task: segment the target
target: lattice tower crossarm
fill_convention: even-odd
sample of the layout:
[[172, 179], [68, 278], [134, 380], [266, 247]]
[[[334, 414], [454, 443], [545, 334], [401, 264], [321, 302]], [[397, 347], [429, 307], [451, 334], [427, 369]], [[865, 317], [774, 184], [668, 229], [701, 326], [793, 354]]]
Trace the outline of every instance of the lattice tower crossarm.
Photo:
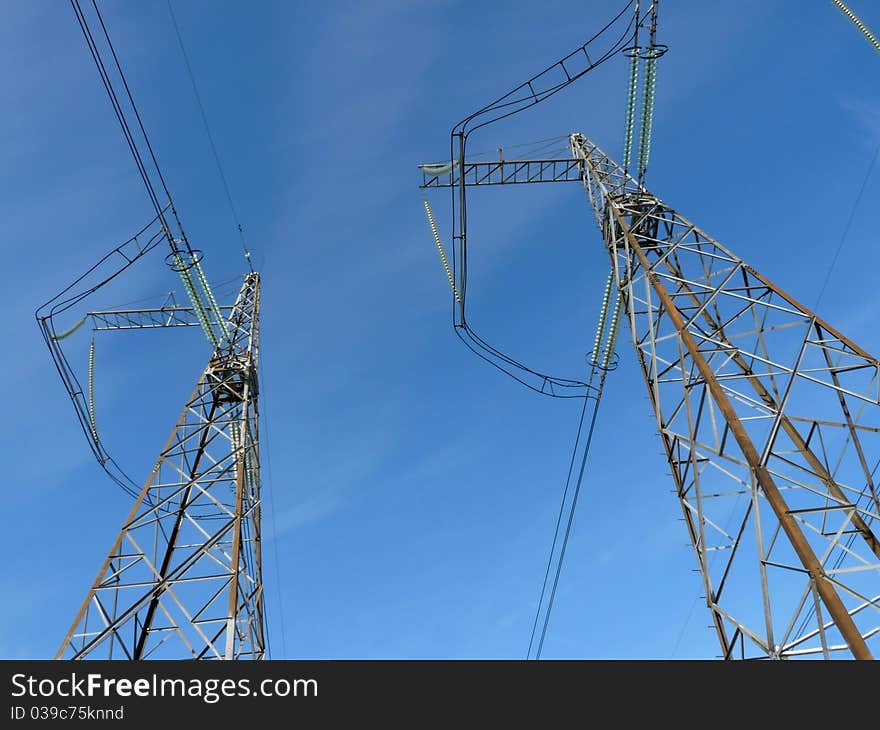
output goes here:
[[57, 659], [263, 659], [266, 650], [261, 555], [261, 515], [258, 420], [258, 375], [260, 275], [249, 273], [226, 322], [228, 332], [215, 349], [156, 464], [143, 487], [58, 652]]
[[880, 457], [880, 384], [878, 360], [760, 274], [642, 186], [584, 136], [575, 134], [569, 140], [608, 252], [700, 572], [712, 623], [725, 658], [868, 657], [880, 655], [880, 543], [877, 538], [880, 503], [875, 480]]

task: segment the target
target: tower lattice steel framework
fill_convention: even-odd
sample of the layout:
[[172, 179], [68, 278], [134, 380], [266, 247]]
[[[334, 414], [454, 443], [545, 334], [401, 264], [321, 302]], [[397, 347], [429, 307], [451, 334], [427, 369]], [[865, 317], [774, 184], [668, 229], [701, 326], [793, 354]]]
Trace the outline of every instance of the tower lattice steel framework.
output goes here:
[[458, 162], [439, 173], [423, 165], [423, 188], [582, 181], [597, 218], [653, 407], [703, 585], [707, 604], [724, 658], [871, 657], [880, 653], [880, 545], [875, 528], [880, 509], [876, 480], [880, 456], [880, 362], [651, 193], [582, 134], [570, 136], [571, 158]]
[[[226, 335], [215, 349], [164, 448], [136, 500], [55, 658], [176, 659], [263, 659], [266, 647], [261, 568], [259, 440], [258, 431], [258, 367], [260, 288], [259, 274], [249, 273], [226, 321]], [[192, 308], [161, 309], [90, 313], [98, 329], [124, 329], [199, 325]]]

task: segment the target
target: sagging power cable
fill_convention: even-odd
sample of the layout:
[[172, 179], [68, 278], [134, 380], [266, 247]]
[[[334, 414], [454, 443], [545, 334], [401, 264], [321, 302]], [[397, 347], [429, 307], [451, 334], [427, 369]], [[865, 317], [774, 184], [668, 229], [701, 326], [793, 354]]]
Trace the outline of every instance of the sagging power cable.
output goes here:
[[[200, 313], [199, 320], [205, 334], [212, 346], [216, 347], [219, 339], [206, 315], [206, 305], [198, 294], [189, 272], [192, 267], [200, 269], [200, 256], [190, 245], [155, 153], [108, 30], [96, 0], [91, 2], [96, 17], [138, 129], [167, 202], [162, 205], [150, 172], [117, 91], [100, 48], [79, 0], [70, 0], [73, 9], [87, 45], [139, 173], [171, 250], [168, 259], [169, 266], [178, 273], [188, 294], [192, 296], [192, 306]], [[172, 215], [176, 228], [176, 236], [166, 216], [166, 211]], [[222, 319], [217, 324], [223, 330]]]
[[[814, 308], [818, 307], [827, 288], [833, 271], [840, 255], [859, 206], [880, 154], [880, 144], [878, 144], [869, 162], [859, 190], [853, 201], [852, 207], [834, 255], [828, 269], [815, 304]], [[840, 0], [832, 0], [838, 7], [853, 23], [857, 27], [876, 50], [880, 53], [880, 42], [867, 26]]]
[[[607, 60], [628, 49], [632, 52], [625, 137], [627, 164], [632, 153], [639, 59], [644, 57], [651, 63], [646, 78], [639, 152], [639, 166], [642, 177], [647, 164], [652, 123], [656, 59], [666, 50], [655, 43], [657, 1], [650, 4], [651, 32], [648, 50], [642, 57], [638, 44], [638, 30], [642, 22], [638, 2], [631, 0], [602, 30], [573, 52], [506, 94], [460, 121], [451, 131], [449, 162], [430, 167], [430, 174], [442, 174], [460, 166], [462, 171], [451, 184], [453, 257], [451, 277], [429, 205], [425, 204], [434, 237], [450, 282], [453, 298], [453, 324], [456, 334], [474, 353], [509, 376], [535, 391], [555, 397], [584, 397], [579, 424], [527, 653], [529, 659], [535, 647], [535, 658], [539, 658], [544, 644], [585, 471], [607, 373], [618, 365], [614, 350], [623, 304], [618, 294], [610, 310], [609, 305], [615, 282], [613, 271], [606, 283], [587, 381], [555, 378], [532, 369], [486, 342], [469, 326], [466, 313], [467, 277], [467, 201], [464, 171], [469, 136], [475, 131], [543, 102]], [[592, 43], [606, 34], [634, 6], [632, 19], [604, 52], [596, 53]], [[572, 486], [579, 449], [582, 453], [573, 490]], [[591, 403], [592, 407], [588, 427], [584, 428]]]
[[[467, 146], [470, 135], [475, 131], [530, 108], [546, 100], [629, 47], [634, 39], [641, 18], [634, 12], [628, 21], [623, 20], [628, 12], [638, 4], [630, 0], [602, 29], [574, 51], [502, 96], [461, 120], [451, 131], [449, 160], [457, 161], [449, 164], [460, 164], [467, 159]], [[456, 334], [468, 348], [482, 359], [518, 382], [536, 392], [558, 398], [582, 398], [588, 390], [588, 384], [580, 379], [558, 377], [532, 368], [486, 341], [471, 327], [467, 315], [467, 209], [466, 186], [462, 175], [458, 175], [458, 185], [452, 186], [452, 269], [455, 286], [453, 292], [453, 324]]]
[[139, 492], [139, 486], [112, 457], [98, 434], [93, 433], [86, 392], [81, 384], [62, 347], [62, 342], [82, 326], [71, 327], [59, 333], [56, 329], [56, 321], [105, 286], [120, 276], [166, 241], [165, 228], [160, 224], [158, 214], [132, 237], [115, 247], [52, 298], [36, 309], [35, 316], [58, 373], [69, 395], [79, 422], [90, 448], [99, 464], [111, 479], [125, 492], [135, 498]]
[[[577, 505], [582, 486], [607, 375], [617, 367], [617, 358], [614, 350], [623, 303], [615, 286], [614, 271], [609, 273], [603, 293], [594, 344], [590, 359], [590, 370], [587, 382], [590, 389], [586, 391], [561, 500], [529, 643], [526, 658], [540, 659], [544, 645], [563, 567]], [[572, 479], [579, 450], [581, 454], [578, 471], [572, 490]], [[584, 433], [584, 425], [589, 411], [589, 423]], [[609, 307], [613, 291], [615, 302]], [[608, 319], [609, 309], [611, 313], [610, 323]]]
[[177, 19], [173, 9], [171, 0], [167, 0], [167, 5], [177, 39], [203, 124], [226, 197], [233, 221], [241, 242], [244, 256], [250, 271], [254, 272], [251, 260], [251, 253], [247, 244], [242, 226], [231, 194], [230, 189], [210, 127], [205, 109], [198, 89], [193, 71], [185, 48]]
[[[141, 488], [110, 455], [98, 432], [95, 415], [94, 338], [90, 346], [87, 388], [83, 388], [62, 347], [63, 341], [83, 326], [88, 317], [83, 317], [63, 331], [56, 329], [58, 320], [165, 242], [172, 250], [165, 260], [179, 275], [201, 326], [212, 346], [216, 347], [220, 341], [215, 326], [225, 336], [225, 323], [201, 265], [201, 253], [190, 246], [169, 190], [108, 29], [96, 0], [90, 0], [99, 29], [94, 31], [79, 0], [69, 0], [78, 24], [155, 214], [152, 220], [126, 241], [114, 248], [52, 298], [36, 310], [35, 316], [56, 368], [69, 395], [81, 427], [95, 457], [108, 476], [127, 494], [137, 496]], [[111, 75], [111, 69], [115, 69], [116, 81]]]

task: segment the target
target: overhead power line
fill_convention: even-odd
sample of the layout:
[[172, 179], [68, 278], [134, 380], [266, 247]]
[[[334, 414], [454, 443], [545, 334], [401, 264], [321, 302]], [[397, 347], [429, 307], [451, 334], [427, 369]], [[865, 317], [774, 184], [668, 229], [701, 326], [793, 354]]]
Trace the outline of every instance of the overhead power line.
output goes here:
[[202, 100], [197, 86], [192, 68], [183, 41], [179, 26], [170, 0], [168, 0], [167, 4], [178, 42], [204, 127], [233, 219], [237, 231], [241, 242], [245, 258], [250, 271], [253, 272], [253, 267], [251, 261], [251, 256], [231, 193], [229, 186], [210, 127]]
[[842, 234], [836, 250], [828, 269], [814, 307], [818, 308], [827, 288], [841, 252], [844, 246], [857, 211], [880, 154], [880, 145], [878, 145], [875, 150], [869, 164], [859, 190], [855, 198]]

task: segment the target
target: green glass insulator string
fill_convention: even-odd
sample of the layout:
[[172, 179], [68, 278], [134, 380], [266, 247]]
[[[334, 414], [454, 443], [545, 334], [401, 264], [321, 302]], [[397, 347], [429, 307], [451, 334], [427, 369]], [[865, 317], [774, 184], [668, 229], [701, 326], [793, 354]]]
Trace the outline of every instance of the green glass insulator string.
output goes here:
[[608, 276], [603, 294], [598, 323], [592, 351], [591, 360], [598, 363], [600, 359], [600, 347], [605, 329], [606, 319], [607, 321], [608, 306], [613, 285], [613, 270]]
[[228, 337], [229, 332], [225, 321], [222, 316], [221, 312], [211, 288], [207, 280], [200, 263], [195, 255], [191, 253], [191, 259], [200, 285], [216, 322], [221, 331], [224, 338]]
[[653, 46], [648, 52], [648, 56], [646, 60], [642, 118], [640, 134], [640, 142], [638, 156], [638, 181], [643, 183], [650, 155], [654, 108], [656, 81], [656, 63], [657, 59], [656, 50]]
[[88, 379], [87, 383], [88, 399], [88, 412], [91, 432], [94, 439], [98, 442], [98, 436], [96, 420], [95, 397], [95, 342], [93, 334], [90, 345], [88, 359]]
[[634, 47], [632, 51], [628, 89], [627, 90], [627, 101], [625, 125], [625, 132], [623, 154], [623, 166], [625, 170], [629, 170], [631, 159], [635, 124], [636, 104], [638, 81], [639, 51], [638, 47]]
[[198, 296], [190, 273], [188, 264], [179, 252], [174, 252], [174, 263], [182, 282], [187, 295], [193, 307], [194, 312], [209, 342], [215, 347], [219, 344], [219, 340], [209, 320], [203, 304], [201, 300]]

